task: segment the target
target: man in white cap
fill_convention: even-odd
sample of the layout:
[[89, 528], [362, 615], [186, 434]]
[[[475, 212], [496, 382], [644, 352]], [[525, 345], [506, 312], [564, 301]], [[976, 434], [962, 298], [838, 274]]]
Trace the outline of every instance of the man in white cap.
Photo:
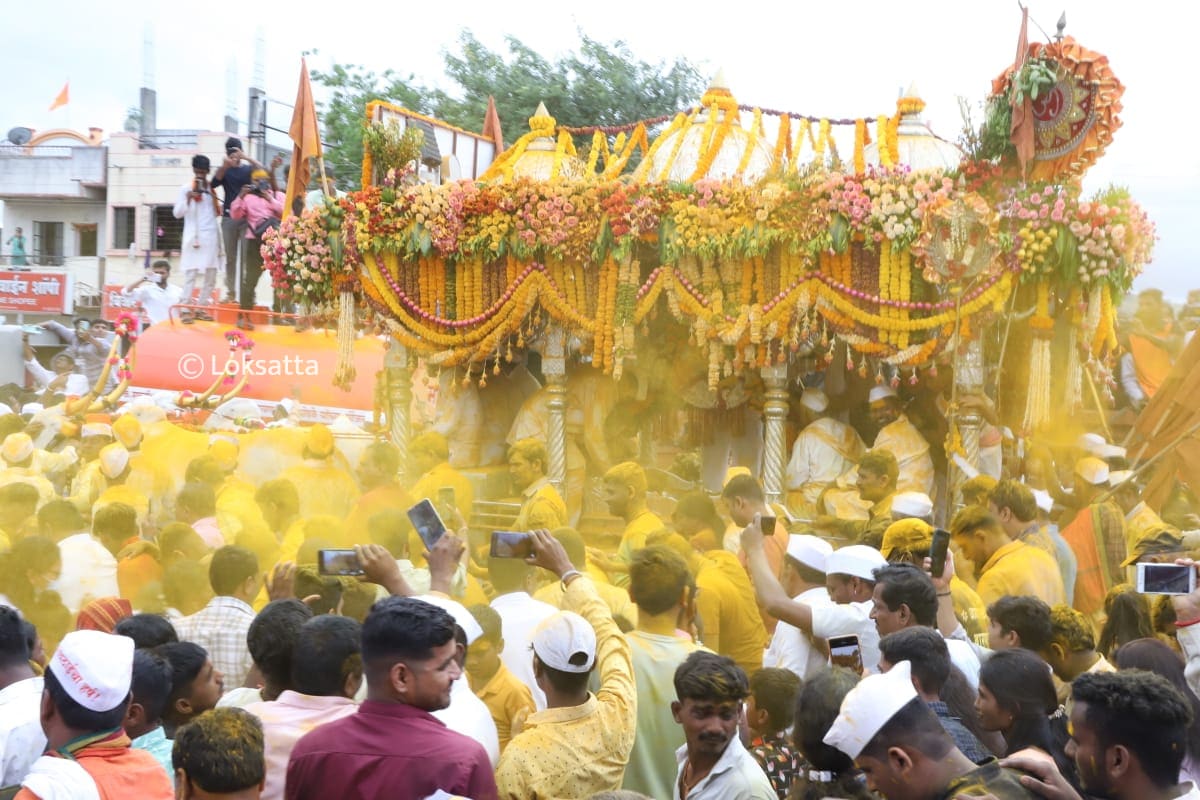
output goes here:
[[[794, 534], [789, 537], [781, 583], [784, 590], [796, 603], [806, 604], [811, 608], [832, 604], [826, 585], [826, 560], [833, 551], [831, 545], [815, 536]], [[782, 620], [777, 625], [763, 660], [763, 667], [790, 669], [803, 681], [827, 665], [827, 658], [822, 649], [816, 647], [800, 628]]]
[[826, 584], [832, 604], [813, 604], [792, 600], [773, 574], [764, 552], [762, 535], [757, 520], [743, 530], [742, 539], [756, 595], [761, 606], [774, 617], [798, 628], [811, 639], [827, 639], [832, 636], [855, 635], [859, 638], [864, 667], [874, 669], [879, 661], [878, 632], [871, 616], [875, 569], [887, 566], [887, 562], [877, 549], [866, 545], [853, 545], [834, 550], [825, 559]]
[[100, 472], [106, 486], [93, 505], [93, 513], [106, 506], [116, 503], [124, 503], [134, 508], [137, 513], [139, 527], [145, 528], [150, 520], [150, 498], [133, 483], [133, 470], [131, 454], [119, 441], [102, 448], [98, 457]]
[[1097, 457], [1081, 458], [1075, 465], [1074, 498], [1078, 509], [1071, 521], [1063, 528], [1062, 535], [1076, 556], [1078, 565], [1074, 597], [1068, 599], [1075, 608], [1089, 617], [1103, 612], [1104, 599], [1109, 589], [1124, 580], [1123, 563], [1127, 555], [1124, 514], [1112, 499], [1096, 502], [1100, 495], [1106, 491], [1110, 472], [1108, 465]]
[[93, 504], [105, 487], [100, 472], [99, 453], [104, 447], [113, 442], [114, 437], [111, 424], [101, 422], [85, 422], [80, 429], [79, 470], [72, 479], [67, 497], [81, 513], [89, 512]]
[[[532, 633], [532, 656], [537, 683], [547, 697], [547, 709], [528, 716], [523, 730], [510, 741], [502, 756], [496, 772], [498, 795], [505, 800], [521, 800], [532, 797], [583, 797], [620, 788], [634, 740], [637, 717], [637, 696], [630, 647], [589, 579], [574, 568], [560, 543], [544, 530], [531, 533], [535, 553], [528, 562], [552, 571], [564, 585], [563, 610], [542, 621]], [[595, 695], [588, 691], [590, 674], [599, 668], [599, 688]]]
[[26, 483], [37, 489], [39, 496], [39, 507], [54, 499], [56, 494], [53, 484], [34, 468], [33, 463], [35, 452], [34, 442], [28, 434], [21, 432], [9, 434], [0, 446], [0, 455], [3, 459], [5, 467], [0, 473], [0, 486], [16, 482]]
[[994, 760], [977, 766], [959, 750], [934, 713], [920, 698], [912, 682], [910, 662], [902, 661], [885, 673], [866, 677], [844, 698], [839, 715], [824, 738], [824, 743], [844, 752], [866, 776], [869, 787], [889, 800], [937, 800], [967, 796], [991, 796], [1005, 800], [1021, 800], [1038, 796], [1021, 785], [1017, 774], [1003, 768]]
[[880, 428], [871, 448], [889, 450], [896, 458], [899, 466], [898, 491], [918, 491], [932, 496], [934, 485], [934, 469], [929, 444], [904, 413], [897, 392], [888, 385], [880, 385], [872, 388], [869, 394], [869, 411], [871, 419]]
[[799, 421], [803, 428], [793, 444], [791, 457], [786, 470], [787, 506], [795, 515], [811, 518], [815, 515], [818, 502], [823, 491], [833, 485], [838, 477], [856, 464], [866, 448], [859, 435], [852, 427], [826, 414], [829, 402], [825, 394], [819, 389], [804, 389], [799, 402]]
[[134, 644], [131, 638], [84, 630], [66, 634], [45, 671], [41, 718], [47, 741], [47, 753], [34, 763], [15, 798], [19, 800], [83, 800], [120, 797], [166, 800], [174, 797], [174, 790], [161, 765], [147, 752], [131, 749], [130, 740], [121, 727], [130, 701]]

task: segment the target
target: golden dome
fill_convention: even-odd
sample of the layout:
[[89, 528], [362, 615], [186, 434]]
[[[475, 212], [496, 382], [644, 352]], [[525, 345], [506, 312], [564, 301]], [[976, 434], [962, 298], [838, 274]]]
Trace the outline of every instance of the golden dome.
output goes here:
[[737, 177], [752, 183], [766, 175], [773, 165], [773, 148], [762, 134], [742, 127], [737, 103], [725, 83], [723, 72], [718, 72], [696, 111], [680, 124], [678, 120], [652, 144], [651, 153], [634, 174], [637, 180], [649, 182], [693, 182], [704, 179], [725, 179]]
[[556, 137], [556, 120], [549, 114], [543, 102], [539, 104], [532, 117], [528, 121], [531, 131], [522, 137], [493, 163], [481, 179], [502, 181], [518, 178], [527, 178], [544, 181], [556, 178], [579, 179], [586, 173], [585, 165], [577, 157], [569, 135], [564, 133]]
[[[964, 153], [953, 143], [935, 135], [923, 119], [921, 114], [926, 104], [919, 96], [914, 83], [897, 102], [897, 112], [900, 116], [897, 132], [898, 165], [904, 165], [914, 171], [933, 170], [951, 170], [959, 167]], [[880, 163], [878, 142], [873, 142], [864, 148], [864, 160], [867, 165], [878, 167]]]

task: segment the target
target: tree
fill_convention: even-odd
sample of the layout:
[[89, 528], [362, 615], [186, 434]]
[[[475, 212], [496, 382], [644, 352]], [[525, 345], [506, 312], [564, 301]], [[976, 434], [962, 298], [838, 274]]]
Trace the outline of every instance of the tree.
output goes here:
[[494, 96], [507, 142], [511, 142], [528, 130], [526, 121], [542, 101], [561, 126], [618, 125], [669, 114], [697, 103], [705, 84], [697, 68], [684, 59], [654, 64], [637, 59], [624, 42], [601, 43], [582, 34], [579, 50], [551, 62], [513, 36], [506, 37], [507, 54], [496, 53], [480, 43], [468, 29], [459, 34], [458, 51], [445, 53], [445, 75], [458, 85], [457, 91], [432, 90], [418, 84], [412, 74], [405, 78], [388, 69], [381, 76], [355, 65], [334, 65], [329, 72], [314, 70], [311, 78], [334, 91], [331, 100], [322, 108], [327, 164], [332, 164], [343, 187], [359, 186], [362, 157], [362, 126], [367, 102], [378, 99], [433, 116], [469, 131], [481, 130], [489, 96]]
[[480, 129], [490, 94], [494, 99], [508, 142], [527, 131], [527, 121], [541, 101], [560, 124], [571, 127], [620, 124], [668, 114], [696, 103], [705, 87], [698, 69], [682, 57], [673, 62], [653, 64], [637, 59], [624, 42], [601, 43], [581, 33], [581, 48], [552, 63], [514, 37], [506, 37], [507, 57], [488, 49], [467, 30], [459, 36], [460, 54], [446, 53], [445, 73], [460, 87], [455, 95], [440, 90], [435, 93], [432, 104], [436, 116], [471, 131]]
[[424, 113], [429, 92], [416, 83], [413, 74], [404, 79], [389, 69], [380, 76], [360, 66], [335, 64], [329, 72], [313, 70], [310, 76], [313, 80], [333, 90], [331, 99], [322, 106], [320, 116], [324, 124], [323, 137], [327, 144], [324, 155], [326, 164], [334, 170], [343, 189], [357, 188], [360, 184], [363, 155], [362, 139], [366, 105], [372, 100], [381, 100]]

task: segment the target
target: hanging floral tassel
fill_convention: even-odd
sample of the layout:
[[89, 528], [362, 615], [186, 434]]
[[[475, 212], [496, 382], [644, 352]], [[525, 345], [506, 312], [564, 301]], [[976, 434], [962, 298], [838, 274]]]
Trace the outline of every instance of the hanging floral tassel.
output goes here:
[[1051, 339], [1053, 335], [1054, 321], [1049, 312], [1049, 281], [1043, 277], [1037, 284], [1037, 303], [1035, 313], [1029, 323], [1034, 335], [1030, 355], [1029, 378], [1023, 427], [1026, 432], [1034, 432], [1050, 420], [1052, 387]]
[[1067, 382], [1064, 400], [1064, 407], [1069, 415], [1080, 407], [1082, 400], [1082, 364], [1080, 358], [1078, 339], [1078, 329], [1074, 326], [1069, 330], [1068, 345]]

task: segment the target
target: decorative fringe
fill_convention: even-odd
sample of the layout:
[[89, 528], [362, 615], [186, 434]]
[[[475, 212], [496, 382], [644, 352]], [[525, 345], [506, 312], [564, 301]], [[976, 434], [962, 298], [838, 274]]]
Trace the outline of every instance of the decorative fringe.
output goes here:
[[354, 300], [352, 291], [342, 291], [339, 295], [338, 340], [338, 359], [332, 384], [344, 391], [349, 392], [357, 375], [353, 355], [353, 351], [356, 333]]
[[1027, 433], [1037, 430], [1050, 419], [1052, 402], [1051, 395], [1051, 344], [1049, 339], [1036, 337], [1032, 344], [1031, 351], [1028, 388], [1025, 413], [1023, 421], [1023, 428]]
[[1079, 353], [1077, 328], [1072, 327], [1069, 332], [1068, 346], [1069, 350], [1066, 373], [1067, 381], [1066, 390], [1064, 398], [1064, 407], [1068, 413], [1072, 413], [1080, 407], [1082, 400], [1082, 366]]

